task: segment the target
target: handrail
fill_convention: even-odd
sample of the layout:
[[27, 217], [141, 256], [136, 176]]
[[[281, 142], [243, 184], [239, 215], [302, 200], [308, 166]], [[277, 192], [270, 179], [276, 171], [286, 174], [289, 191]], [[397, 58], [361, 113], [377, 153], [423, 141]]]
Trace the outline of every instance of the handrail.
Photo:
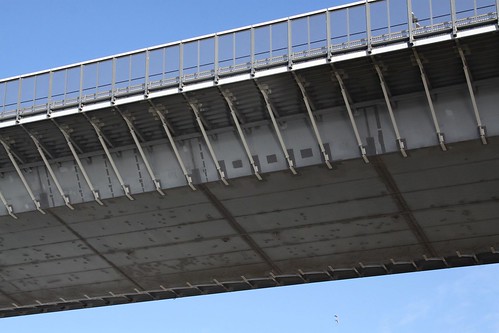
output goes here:
[[[0, 120], [33, 112], [41, 112], [76, 104], [88, 103], [114, 97], [169, 87], [202, 80], [218, 79], [218, 77], [287, 63], [291, 66], [293, 61], [298, 61], [366, 48], [439, 34], [451, 29], [455, 30], [491, 22], [497, 22], [497, 1], [480, 7], [475, 4], [474, 8], [456, 10], [454, 0], [450, 0], [451, 13], [416, 19], [401, 11], [406, 22], [390, 24], [390, 17], [386, 19], [386, 26], [373, 26], [368, 18], [375, 3], [384, 4], [389, 10], [390, 2], [405, 0], [364, 0], [330, 8], [216, 33], [142, 49], [0, 80]], [[327, 24], [336, 13], [345, 20], [332, 22], [345, 24], [347, 32], [337, 31], [335, 26]], [[352, 10], [362, 7], [367, 19], [358, 18]], [[273, 34], [287, 32], [288, 44], [284, 45], [281, 36]], [[150, 64], [158, 58], [162, 62], [160, 66]], [[449, 21], [440, 22], [445, 16], [452, 17]], [[277, 25], [281, 25], [278, 32], [272, 30]], [[225, 42], [225, 47], [219, 46], [222, 38]], [[301, 29], [295, 29], [294, 23], [300, 24]], [[468, 17], [458, 17], [467, 13], [473, 13]], [[406, 0], [407, 7], [415, 0]], [[105, 64], [104, 73], [100, 70], [101, 64]], [[439, 21], [429, 25], [419, 23]], [[169, 52], [173, 53], [173, 61], [164, 60], [172, 58]], [[86, 66], [97, 65], [93, 69]], [[306, 25], [304, 33], [302, 25]], [[204, 51], [208, 50], [208, 57]]]

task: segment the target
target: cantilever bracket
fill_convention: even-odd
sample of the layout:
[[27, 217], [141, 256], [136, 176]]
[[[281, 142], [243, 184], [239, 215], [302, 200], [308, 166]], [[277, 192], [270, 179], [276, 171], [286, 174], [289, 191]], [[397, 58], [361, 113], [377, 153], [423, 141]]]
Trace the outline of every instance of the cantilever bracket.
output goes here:
[[232, 101], [229, 97], [226, 92], [219, 88], [220, 92], [225, 100], [229, 108], [235, 125], [240, 138], [247, 156], [250, 163], [254, 171], [254, 173], [258, 180], [262, 180], [258, 167], [255, 162], [252, 155], [248, 145], [244, 134], [242, 130], [239, 122], [240, 122], [236, 109]]
[[479, 135], [483, 145], [487, 144], [486, 128], [482, 123], [477, 104], [474, 91], [473, 90], [472, 77], [467, 62], [464, 52], [458, 40], [456, 40], [459, 55], [461, 59], [463, 65], [463, 69], [466, 79], [467, 85], [471, 100], [473, 109], [477, 124]]
[[136, 133], [133, 125], [131, 121], [116, 107], [115, 107], [124, 120], [128, 127], [131, 135], [136, 146], [140, 154], [152, 181], [155, 186], [156, 190], [160, 195], [164, 196], [165, 194], [161, 187], [160, 181], [155, 175], [147, 158], [139, 140]]
[[437, 138], [441, 148], [443, 151], [447, 151], [447, 148], [445, 144], [444, 134], [441, 132], [434, 106], [430, 91], [430, 84], [423, 65], [418, 52], [417, 52], [416, 48], [413, 48], [413, 53], [421, 74], [421, 78], [424, 88], [426, 96], [430, 109], [431, 115], [434, 125], [436, 132]]
[[338, 72], [332, 64], [331, 66], [335, 77], [339, 84], [344, 103], [345, 104], [354, 133], [360, 153], [365, 163], [369, 163], [369, 159], [368, 159], [365, 147], [362, 142], [360, 136], [356, 121], [353, 115], [351, 104], [351, 99], [349, 95], [343, 80]]
[[100, 198], [100, 194], [99, 193], [94, 187], [78, 155], [71, 139], [68, 133], [64, 130], [63, 130], [57, 123], [53, 122], [63, 135], [70, 150], [77, 163], [78, 166], [82, 173], [82, 174], [94, 197], [94, 199], [100, 206], [104, 205]]
[[130, 200], [134, 200], [135, 199], [131, 196], [130, 187], [127, 185], [125, 185], [120, 173], [108, 148], [101, 132], [100, 128], [90, 119], [85, 115], [87, 114], [83, 114], [87, 120], [92, 126], [104, 151], [119, 182], [121, 186], [126, 197]]
[[332, 164], [331, 166], [330, 158], [326, 151], [319, 131], [312, 111], [310, 100], [304, 86], [300, 80], [295, 72], [291, 72], [296, 82], [300, 89], [304, 103], [306, 107], [308, 114], [315, 136], [320, 148], [321, 152], [323, 155], [325, 163], [329, 169], [332, 169]]
[[163, 114], [158, 110], [153, 102], [149, 98], [148, 101], [150, 105], [156, 113], [162, 124], [164, 130], [167, 136], [171, 146], [174, 152], [175, 156], [186, 179], [188, 185], [193, 191], [197, 190], [193, 184], [191, 176], [188, 173], [183, 160], [180, 155], [172, 134], [171, 129], [170, 131], [170, 126], [167, 121]]
[[13, 210], [12, 205], [8, 204], [2, 192], [0, 190], [0, 199], [5, 207], [7, 211], [8, 214], [15, 219], [18, 219], [16, 215], [14, 214]]
[[42, 209], [40, 203], [35, 197], [21, 170], [14, 157], [9, 146], [2, 140], [0, 140], [0, 142], [6, 151], [8, 156], [23, 184], [35, 206], [35, 207], [40, 213], [45, 214], [46, 214]]
[[214, 150], [206, 132], [198, 107], [188, 99], [188, 98], [184, 93], [184, 96], [195, 115], [197, 123], [200, 128], [206, 144], [207, 144], [208, 149], [213, 160], [220, 177], [220, 179], [225, 185], [229, 185], [224, 172], [221, 167], [215, 154]]
[[74, 210], [74, 208], [71, 204], [68, 195], [64, 193], [64, 192], [46, 156], [37, 138], [35, 138], [32, 134], [28, 134], [34, 143], [47, 169], [49, 173], [53, 180], [56, 187], [59, 192], [65, 203], [65, 204], [69, 209]]
[[295, 168], [293, 160], [290, 157], [283, 139], [278, 125], [274, 113], [274, 111], [271, 105], [267, 92], [261, 87], [259, 83], [255, 80], [256, 85], [264, 99], [268, 113], [270, 117], [276, 134], [280, 145], [286, 160], [289, 168], [293, 175], [297, 175], [297, 172]]
[[406, 147], [403, 139], [401, 138], [394, 114], [391, 101], [389, 92], [383, 75], [379, 66], [372, 57], [373, 64], [378, 75], [380, 83], [386, 104], [390, 117], [394, 130], [396, 137], [396, 141], [399, 147], [399, 149], [403, 157], [407, 157]]

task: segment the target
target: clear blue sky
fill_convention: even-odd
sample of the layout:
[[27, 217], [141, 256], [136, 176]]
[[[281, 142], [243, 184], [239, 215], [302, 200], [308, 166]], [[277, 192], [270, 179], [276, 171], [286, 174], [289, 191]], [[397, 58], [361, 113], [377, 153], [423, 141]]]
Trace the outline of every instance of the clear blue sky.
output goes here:
[[[0, 319], [0, 332], [73, 332], [218, 332], [383, 332], [481, 332], [499, 332], [499, 285], [497, 281], [499, 265], [467, 268], [331, 282], [145, 303], [4, 319]], [[141, 1], [115, 0], [23, 0], [0, 0], [0, 78], [3, 78], [155, 45], [333, 6], [350, 1], [318, 0], [260, 0], [246, 1], [224, 0], [186, 0], [182, 1], [160, 0]], [[333, 320], [336, 313], [340, 317], [339, 325]]]

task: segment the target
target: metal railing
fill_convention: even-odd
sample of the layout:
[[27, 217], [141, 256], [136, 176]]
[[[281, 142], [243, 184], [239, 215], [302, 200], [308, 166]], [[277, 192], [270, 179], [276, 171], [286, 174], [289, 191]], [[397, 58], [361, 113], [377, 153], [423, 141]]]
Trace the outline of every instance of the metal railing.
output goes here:
[[251, 72], [265, 68], [294, 63], [315, 58], [330, 57], [335, 54], [371, 48], [396, 42], [411, 40], [498, 22], [499, 0], [368, 0], [287, 18], [145, 49], [7, 79], [0, 80], [0, 119], [19, 118], [28, 114], [47, 113], [65, 108], [76, 107], [129, 95], [146, 94], [150, 91], [173, 87], [181, 87], [186, 84], [207, 80], [217, 80], [221, 77]]

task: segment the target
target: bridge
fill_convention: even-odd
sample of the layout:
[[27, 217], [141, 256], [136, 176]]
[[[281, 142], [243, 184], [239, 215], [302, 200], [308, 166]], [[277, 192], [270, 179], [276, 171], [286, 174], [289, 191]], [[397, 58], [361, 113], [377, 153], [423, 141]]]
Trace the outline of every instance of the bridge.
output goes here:
[[499, 262], [499, 172], [499, 67], [498, 0], [374, 0], [360, 2], [30, 74], [0, 80], [0, 317], [5, 317], [312, 282], [361, 277]]

